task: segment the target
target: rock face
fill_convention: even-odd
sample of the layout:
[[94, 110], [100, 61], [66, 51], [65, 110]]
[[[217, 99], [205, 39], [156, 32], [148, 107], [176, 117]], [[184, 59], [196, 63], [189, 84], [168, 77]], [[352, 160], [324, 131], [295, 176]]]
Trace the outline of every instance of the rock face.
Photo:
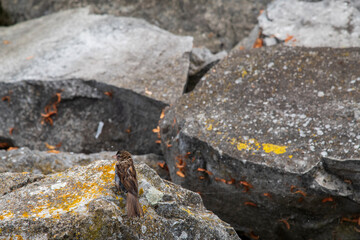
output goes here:
[[260, 27], [265, 37], [264, 41], [266, 45], [270, 45], [275, 44], [274, 37], [281, 41], [285, 40], [285, 45], [294, 46], [319, 47], [360, 47], [360, 9], [359, 1], [342, 1], [338, 0], [316, 1], [290, 0], [274, 0], [258, 18]]
[[[33, 150], [24, 147], [19, 149], [15, 149], [10, 151], [0, 151], [0, 173], [9, 172], [30, 172], [36, 174], [47, 174], [64, 171], [72, 167], [82, 165], [80, 166], [86, 165], [101, 159], [110, 159], [116, 152], [103, 152], [90, 154], [74, 153], [60, 152], [56, 154], [49, 152]], [[144, 155], [133, 155], [133, 159], [136, 161], [141, 162], [146, 164], [156, 171], [160, 177], [169, 181], [169, 173], [164, 166], [163, 169], [158, 165], [164, 162], [163, 157], [155, 154], [146, 154]]]
[[[114, 161], [101, 160], [84, 167], [78, 167], [59, 173], [36, 179], [36, 181], [13, 189], [0, 196], [0, 222], [1, 236], [6, 239], [20, 238], [27, 239], [239, 239], [233, 228], [205, 209], [199, 195], [162, 179], [145, 164], [135, 164], [138, 174], [139, 183], [140, 201], [145, 214], [142, 218], [128, 218], [126, 214], [124, 195], [115, 192], [114, 183]], [[10, 173], [0, 174], [0, 179], [11, 179]], [[17, 178], [23, 174], [19, 173], [12, 178]], [[25, 174], [24, 179], [30, 177]]]
[[235, 51], [207, 73], [194, 91], [181, 97], [175, 105], [165, 111], [165, 117], [160, 124], [163, 149], [172, 180], [189, 189], [200, 192], [206, 206], [247, 236], [259, 236], [263, 239], [330, 239], [337, 236], [346, 239], [357, 239], [356, 224], [347, 221], [358, 221], [360, 204], [357, 166], [360, 160], [360, 114], [360, 70], [358, 66], [360, 55], [360, 48], [342, 49], [320, 48], [314, 49], [279, 47], [245, 51]]
[[5, 28], [0, 28], [0, 40], [1, 44], [0, 51], [0, 81], [7, 82], [38, 79], [45, 80], [62, 80], [72, 78], [80, 78], [86, 80], [95, 80], [119, 87], [130, 89], [136, 92], [166, 103], [172, 102], [182, 94], [187, 78], [189, 63], [189, 56], [192, 46], [192, 38], [176, 36], [139, 19], [115, 17], [108, 15], [92, 15], [88, 13], [89, 9], [78, 9], [65, 11]]
[[157, 136], [151, 131], [158, 125], [158, 121], [161, 111], [167, 105], [163, 103], [127, 90], [94, 81], [86, 81], [75, 79], [64, 81], [24, 81], [12, 83], [0, 82], [0, 96], [4, 99], [0, 103], [0, 119], [2, 123], [0, 127], [0, 147], [6, 143], [10, 146], [25, 147], [40, 150], [48, 150], [45, 143], [55, 146], [59, 144], [57, 150], [87, 153], [106, 151], [116, 151], [120, 149], [127, 149], [134, 154], [153, 153], [160, 153], [160, 148], [156, 142]]
[[224, 1], [218, 0], [210, 1], [206, 0], [192, 1], [164, 0], [130, 1], [122, 0], [108, 1], [86, 0], [62, 0], [54, 2], [44, 1], [22, 1], [0, 0], [4, 11], [0, 18], [3, 17], [6, 24], [22, 21], [38, 17], [61, 10], [89, 5], [91, 5], [95, 13], [105, 13], [120, 16], [128, 16], [142, 18], [157, 26], [179, 35], [189, 35], [194, 37], [196, 47], [205, 46], [214, 52], [218, 52], [222, 50], [229, 50], [240, 40], [246, 36], [257, 21], [256, 17], [261, 9], [264, 9], [266, 5], [270, 0], [253, 1], [249, 0], [234, 0]]

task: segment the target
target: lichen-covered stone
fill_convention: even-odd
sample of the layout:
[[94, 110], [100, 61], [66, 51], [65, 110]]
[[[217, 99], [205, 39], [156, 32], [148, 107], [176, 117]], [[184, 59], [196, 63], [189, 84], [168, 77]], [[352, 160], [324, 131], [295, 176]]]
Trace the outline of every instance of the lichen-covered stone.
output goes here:
[[[359, 217], [360, 204], [356, 170], [350, 171], [351, 167], [355, 169], [360, 158], [360, 127], [359, 123], [360, 97], [360, 70], [359, 66], [360, 48], [342, 49], [320, 48], [311, 49], [283, 47], [276, 47], [247, 51], [234, 51], [206, 74], [194, 91], [181, 97], [176, 104], [165, 111], [165, 116], [160, 125], [163, 148], [172, 180], [177, 183], [194, 191], [200, 191], [206, 206], [247, 236], [258, 235], [263, 239], [301, 239], [305, 238], [330, 239], [334, 230], [351, 240], [358, 234], [352, 223], [339, 221], [344, 217], [354, 219]], [[286, 223], [290, 224], [289, 230]]]
[[[200, 196], [193, 192], [183, 189], [179, 186], [162, 179], [151, 169], [146, 164], [140, 163], [135, 164], [138, 173], [140, 202], [145, 213], [143, 218], [127, 218], [125, 207], [125, 196], [114, 189], [114, 166], [115, 162], [107, 160], [100, 160], [86, 166], [72, 168], [64, 172], [48, 175], [40, 180], [12, 190], [0, 197], [0, 236], [4, 239], [22, 238], [27, 239], [177, 239], [181, 238], [196, 239], [239, 239], [233, 228], [205, 209]], [[151, 189], [155, 189], [163, 194], [162, 198], [152, 205], [147, 199]], [[4, 174], [0, 174], [0, 179], [4, 179]]]

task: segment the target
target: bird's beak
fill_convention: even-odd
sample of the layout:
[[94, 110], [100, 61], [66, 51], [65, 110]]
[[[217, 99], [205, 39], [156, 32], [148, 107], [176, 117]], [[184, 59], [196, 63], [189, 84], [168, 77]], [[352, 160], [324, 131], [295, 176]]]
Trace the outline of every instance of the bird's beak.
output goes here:
[[115, 159], [118, 157], [115, 155], [113, 155], [112, 158]]

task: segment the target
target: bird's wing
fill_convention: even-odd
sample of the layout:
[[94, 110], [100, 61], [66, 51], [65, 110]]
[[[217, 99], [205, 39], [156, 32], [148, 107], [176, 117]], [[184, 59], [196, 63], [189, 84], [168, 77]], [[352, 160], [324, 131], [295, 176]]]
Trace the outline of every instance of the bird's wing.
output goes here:
[[120, 170], [118, 165], [116, 165], [115, 168], [115, 183], [117, 187], [117, 189], [122, 191], [126, 193], [127, 193], [127, 191], [123, 184], [121, 179], [121, 175]]
[[136, 175], [136, 171], [132, 163], [131, 165], [129, 165], [127, 169], [126, 169], [124, 181], [123, 183], [127, 191], [131, 193], [136, 196], [138, 195], [138, 185]]

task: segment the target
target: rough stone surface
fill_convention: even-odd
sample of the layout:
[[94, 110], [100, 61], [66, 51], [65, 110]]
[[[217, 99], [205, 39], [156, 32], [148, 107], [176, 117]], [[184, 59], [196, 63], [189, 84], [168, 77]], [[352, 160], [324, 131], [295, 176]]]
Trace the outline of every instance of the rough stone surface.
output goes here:
[[[11, 83], [0, 82], [0, 98], [9, 96], [9, 100], [0, 101], [0, 142], [6, 142], [9, 146], [24, 147], [40, 150], [48, 150], [45, 143], [55, 146], [61, 143], [57, 150], [71, 152], [90, 153], [104, 151], [116, 151], [120, 149], [126, 149], [135, 154], [156, 153], [161, 153], [160, 146], [156, 143], [157, 137], [152, 131], [158, 124], [158, 120], [162, 110], [166, 104], [138, 94], [126, 89], [119, 88], [99, 82], [71, 79], [66, 81], [23, 81]], [[57, 114], [52, 115], [53, 125], [47, 122], [40, 124], [43, 119], [41, 114], [45, 114], [45, 107], [57, 101], [56, 93], [61, 93], [61, 101], [57, 105]], [[110, 97], [104, 93], [111, 93]], [[9, 133], [12, 127], [12, 134]]]
[[[140, 201], [145, 214], [143, 218], [128, 218], [126, 214], [124, 195], [115, 191], [114, 184], [114, 161], [101, 160], [84, 167], [76, 167], [61, 173], [48, 175], [40, 180], [15, 189], [0, 197], [0, 220], [1, 237], [7, 239], [21, 238], [26, 239], [239, 239], [232, 227], [222, 221], [215, 215], [204, 208], [201, 197], [197, 194], [160, 178], [156, 173], [145, 164], [139, 163], [135, 164], [138, 174], [139, 183]], [[0, 179], [9, 179], [8, 173], [0, 174]]]
[[166, 103], [172, 102], [182, 94], [187, 78], [189, 63], [189, 54], [192, 48], [192, 38], [176, 36], [170, 33], [139, 19], [89, 14], [87, 9], [77, 9], [65, 11], [18, 24], [14, 26], [0, 28], [0, 81], [9, 82], [38, 79], [47, 80], [62, 80], [72, 78], [80, 78], [86, 80], [95, 80], [119, 87], [130, 89], [136, 92]]
[[[101, 159], [110, 159], [117, 152], [104, 152], [88, 154], [61, 152], [56, 154], [43, 151], [31, 150], [25, 147], [19, 149], [8, 151], [0, 151], [0, 173], [7, 172], [30, 172], [36, 174], [47, 174], [64, 171], [69, 168], [76, 166], [81, 166], [86, 165]], [[155, 170], [161, 178], [169, 180], [169, 172], [159, 166], [158, 163], [163, 163], [164, 161], [163, 157], [155, 154], [146, 154], [144, 155], [133, 155], [133, 159], [139, 162], [143, 162]]]
[[40, 174], [35, 174], [27, 172], [17, 173], [13, 173], [7, 172], [9, 173], [0, 173], [0, 196], [4, 195], [17, 189], [25, 186], [28, 184], [35, 182], [44, 178], [45, 177]]
[[160, 125], [163, 149], [172, 180], [194, 191], [200, 191], [206, 206], [245, 235], [260, 235], [261, 239], [330, 239], [335, 236], [340, 236], [345, 239], [357, 239], [356, 223], [346, 222], [343, 217], [356, 221], [359, 216], [360, 204], [357, 168], [360, 157], [360, 124], [359, 120], [360, 96], [360, 71], [359, 66], [360, 48], [351, 49], [270, 47], [265, 49], [235, 51], [208, 72], [194, 91], [181, 97], [175, 105], [165, 111], [165, 116]]
[[22, 21], [38, 17], [64, 9], [91, 5], [95, 13], [106, 13], [121, 16], [128, 16], [142, 18], [159, 27], [179, 35], [189, 35], [194, 37], [194, 42], [197, 47], [204, 46], [214, 52], [218, 52], [222, 50], [230, 50], [238, 41], [247, 36], [252, 28], [257, 22], [256, 17], [258, 16], [260, 9], [264, 9], [266, 5], [271, 0], [260, 0], [256, 1], [246, 0], [230, 0], [226, 1], [218, 0], [181, 1], [175, 0], [150, 0], [144, 1], [138, 0], [134, 1], [121, 0], [109, 1], [87, 0], [59, 0], [50, 2], [46, 0], [40, 1], [23, 1], [1, 0], [4, 11], [5, 23]]
[[222, 59], [227, 56], [227, 52], [226, 51], [222, 51], [216, 54], [212, 54], [210, 50], [206, 48], [193, 48], [190, 57], [189, 75], [186, 87], [185, 88], [185, 92], [188, 92], [192, 91], [201, 78], [210, 68], [216, 64]]
[[275, 42], [271, 40], [275, 36], [278, 40], [286, 40], [284, 45], [294, 46], [317, 47], [360, 47], [360, 9], [358, 0], [343, 1], [341, 0], [304, 1], [300, 0], [274, 0], [258, 18], [259, 24], [263, 34], [266, 35], [264, 42], [268, 42], [267, 46]]
[[214, 62], [216, 62], [222, 59], [227, 56], [227, 52], [225, 51], [220, 52], [216, 54], [212, 54], [210, 50], [206, 48], [193, 48], [192, 50], [190, 59], [189, 76], [195, 75], [208, 65]]

